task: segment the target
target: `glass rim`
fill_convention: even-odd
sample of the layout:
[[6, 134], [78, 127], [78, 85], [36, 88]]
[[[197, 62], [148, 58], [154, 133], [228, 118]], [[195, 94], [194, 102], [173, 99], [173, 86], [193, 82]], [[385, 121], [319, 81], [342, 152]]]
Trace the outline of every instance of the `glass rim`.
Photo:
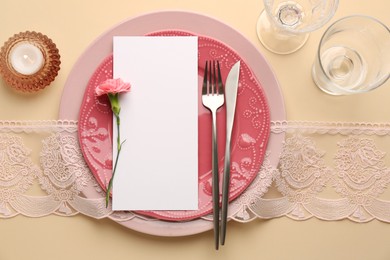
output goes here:
[[[345, 20], [348, 20], [352, 18], [361, 18], [369, 20], [374, 22], [380, 26], [382, 26], [389, 34], [390, 32], [390, 28], [378, 19], [374, 17], [367, 15], [357, 14], [353, 14], [355, 15], [349, 15], [341, 18], [335, 21], [329, 25], [322, 35], [318, 45], [316, 57], [322, 74], [327, 78], [329, 78], [327, 74], [325, 72], [320, 56], [321, 56], [320, 52], [321, 48], [320, 48], [327, 34], [334, 26], [335, 25]], [[390, 77], [390, 72], [386, 73], [388, 74], [382, 77], [378, 78], [378, 80], [371, 84], [369, 84], [366, 91], [356, 90], [350, 90], [342, 88], [339, 85], [335, 84], [335, 87], [342, 90], [347, 93], [360, 93], [367, 92], [376, 88], [377, 88], [386, 82]]]

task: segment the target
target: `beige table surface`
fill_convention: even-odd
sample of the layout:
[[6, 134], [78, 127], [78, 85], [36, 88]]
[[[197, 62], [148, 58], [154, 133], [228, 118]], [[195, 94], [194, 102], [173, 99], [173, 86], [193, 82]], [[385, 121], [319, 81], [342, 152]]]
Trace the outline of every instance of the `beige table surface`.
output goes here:
[[[263, 5], [261, 0], [147, 0], [143, 1], [127, 0], [93, 1], [68, 0], [64, 1], [46, 0], [0, 0], [0, 43], [4, 42], [15, 33], [28, 30], [35, 30], [48, 35], [59, 47], [62, 61], [60, 73], [52, 85], [37, 95], [29, 96], [15, 94], [0, 80], [0, 120], [56, 119], [63, 86], [78, 57], [93, 40], [112, 26], [130, 17], [159, 10], [182, 10], [199, 12], [214, 17], [238, 30], [257, 46], [270, 62], [280, 82], [285, 99], [288, 120], [360, 121], [390, 122], [390, 82], [369, 94], [341, 97], [335, 97], [324, 94], [315, 87], [310, 76], [310, 69], [320, 37], [329, 24], [312, 34], [304, 48], [292, 55], [280, 56], [266, 51], [256, 38], [255, 24]], [[227, 245], [217, 252], [214, 248], [212, 232], [181, 238], [163, 238], [137, 233], [109, 220], [97, 220], [80, 215], [73, 217], [61, 217], [53, 216], [35, 219], [20, 216], [0, 221], [0, 260], [37, 259], [214, 259], [310, 260], [315, 259], [390, 260], [390, 225], [376, 221], [359, 225], [350, 221], [326, 222], [315, 219], [299, 222], [284, 218], [263, 221], [259, 220], [244, 224], [229, 223]], [[340, 4], [333, 21], [346, 15], [357, 14], [371, 15], [390, 26], [390, 0], [340, 0]]]

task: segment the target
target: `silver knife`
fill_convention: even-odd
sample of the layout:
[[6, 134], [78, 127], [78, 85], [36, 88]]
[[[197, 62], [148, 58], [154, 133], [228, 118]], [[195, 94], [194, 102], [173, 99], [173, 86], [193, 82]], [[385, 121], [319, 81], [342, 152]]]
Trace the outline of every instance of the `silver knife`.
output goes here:
[[224, 245], [226, 236], [227, 218], [229, 198], [230, 172], [231, 141], [232, 132], [235, 114], [236, 107], [238, 84], [239, 80], [240, 64], [239, 60], [231, 69], [227, 77], [225, 85], [225, 95], [226, 117], [226, 137], [225, 152], [224, 169], [222, 189], [222, 196], [221, 235], [221, 245]]

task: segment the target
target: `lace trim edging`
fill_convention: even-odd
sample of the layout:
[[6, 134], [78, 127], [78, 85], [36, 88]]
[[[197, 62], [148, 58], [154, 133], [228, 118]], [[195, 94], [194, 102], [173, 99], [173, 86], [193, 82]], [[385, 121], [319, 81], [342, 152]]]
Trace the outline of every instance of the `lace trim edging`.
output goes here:
[[363, 134], [370, 135], [377, 135], [381, 136], [390, 134], [390, 123], [383, 123], [361, 122], [333, 122], [311, 121], [271, 121], [271, 131], [276, 134], [280, 133], [303, 132], [309, 133], [328, 134], [334, 135], [335, 134], [351, 135], [352, 134], [359, 135]]
[[[274, 121], [271, 126], [272, 135], [287, 133], [277, 167], [269, 161], [273, 151], [268, 151], [266, 158], [255, 180], [243, 194], [231, 203], [228, 216], [235, 221], [248, 222], [257, 218], [264, 219], [286, 217], [296, 220], [304, 220], [314, 218], [331, 221], [345, 219], [362, 223], [377, 220], [390, 223], [390, 200], [381, 197], [388, 189], [390, 182], [390, 167], [386, 165], [386, 153], [380, 150], [374, 136], [387, 137], [390, 132], [390, 123], [343, 123]], [[110, 208], [105, 208], [104, 194], [96, 182], [84, 161], [78, 142], [76, 121], [0, 121], [0, 218], [8, 218], [20, 215], [31, 217], [40, 217], [50, 215], [72, 216], [80, 213], [97, 219], [108, 217], [116, 221], [126, 221], [137, 218], [147, 221], [156, 221], [130, 212], [113, 212]], [[48, 132], [47, 136], [43, 137], [38, 165], [30, 159], [31, 152], [17, 133]], [[325, 151], [321, 150], [311, 134], [330, 135], [341, 134], [342, 138], [336, 138], [337, 149], [331, 164], [324, 160]], [[27, 195], [35, 182], [46, 195]], [[336, 199], [326, 199], [321, 197], [325, 188], [332, 189]], [[267, 200], [266, 196], [271, 189], [276, 189], [281, 196]], [[204, 216], [205, 221], [211, 220], [211, 216]]]
[[23, 132], [25, 133], [38, 132], [59, 132], [63, 131], [68, 132], [77, 132], [77, 121], [71, 120], [28, 120], [24, 121], [10, 120], [7, 121], [0, 121], [0, 133], [19, 133]]

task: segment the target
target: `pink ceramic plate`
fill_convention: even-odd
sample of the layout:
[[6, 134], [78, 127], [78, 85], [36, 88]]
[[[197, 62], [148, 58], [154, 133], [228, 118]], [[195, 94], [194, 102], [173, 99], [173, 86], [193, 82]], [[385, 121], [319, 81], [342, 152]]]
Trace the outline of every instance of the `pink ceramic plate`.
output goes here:
[[[70, 120], [78, 120], [80, 107], [88, 82], [98, 66], [112, 51], [112, 37], [116, 35], [144, 35], [156, 31], [171, 29], [190, 31], [217, 39], [235, 50], [251, 69], [263, 88], [269, 102], [271, 120], [285, 120], [285, 113], [283, 97], [276, 78], [271, 68], [263, 56], [254, 45], [241, 34], [229, 26], [213, 18], [195, 13], [178, 11], [164, 11], [134, 17], [115, 26], [104, 33], [89, 46], [80, 57], [70, 73], [64, 87], [59, 113], [59, 119]], [[200, 233], [212, 229], [212, 222], [202, 219], [180, 222], [171, 222], [159, 220], [151, 220], [139, 217], [122, 218], [117, 216], [112, 216], [114, 220], [128, 228], [147, 234], [163, 236], [182, 236]], [[271, 135], [267, 149], [271, 151], [270, 163], [276, 167], [278, 161], [284, 135]], [[96, 190], [94, 186], [90, 185], [83, 190], [84, 196], [88, 198], [96, 198], [101, 196]]]
[[[245, 62], [241, 61], [239, 84], [235, 122], [232, 139], [231, 173], [230, 200], [234, 199], [248, 187], [260, 169], [265, 153], [270, 131], [270, 115], [265, 94]], [[99, 98], [95, 97], [95, 90], [98, 84], [109, 78], [112, 78], [112, 55], [104, 60], [94, 73], [87, 87], [81, 107], [79, 119], [79, 138], [84, 157], [91, 170], [101, 187], [105, 190], [112, 173], [112, 115], [107, 97]], [[194, 211], [152, 211], [142, 212], [142, 214], [166, 220], [175, 221], [189, 220], [203, 216], [212, 211], [211, 167], [211, 113], [201, 105], [201, 98], [202, 76], [204, 72], [204, 65], [206, 60], [220, 60], [222, 78], [226, 78], [231, 66], [241, 59], [234, 51], [220, 42], [210, 38], [199, 36], [198, 40], [199, 88], [198, 135], [199, 167], [198, 203], [199, 209]], [[223, 173], [223, 159], [225, 139], [225, 107], [219, 110], [218, 122], [219, 164], [220, 173]], [[191, 33], [179, 31], [163, 31], [150, 34], [154, 36], [187, 36]], [[181, 140], [171, 140], [175, 142]]]

